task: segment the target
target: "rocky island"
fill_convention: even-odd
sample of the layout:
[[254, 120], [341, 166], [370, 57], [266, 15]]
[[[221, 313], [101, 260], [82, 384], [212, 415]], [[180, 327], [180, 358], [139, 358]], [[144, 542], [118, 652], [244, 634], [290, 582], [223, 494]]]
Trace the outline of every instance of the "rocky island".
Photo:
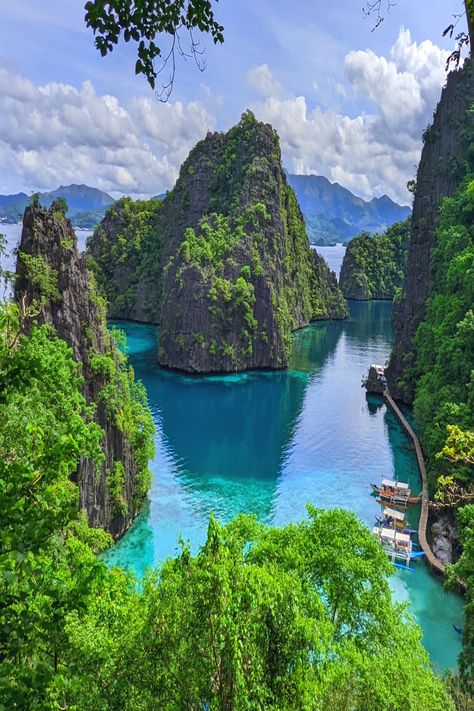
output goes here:
[[228, 372], [259, 368], [286, 368], [291, 347], [291, 332], [316, 320], [347, 317], [347, 307], [334, 275], [320, 256], [310, 248], [303, 218], [294, 193], [282, 169], [278, 136], [271, 126], [257, 121], [251, 112], [246, 112], [239, 123], [228, 132], [210, 134], [196, 145], [183, 165], [176, 185], [162, 202], [150, 201], [144, 204], [122, 201], [112, 208], [90, 242], [91, 262], [110, 304], [109, 315], [159, 324], [158, 363], [167, 367], [193, 373]]
[[371, 235], [365, 232], [353, 238], [348, 244], [342, 263], [339, 284], [344, 296], [348, 299], [362, 300], [377, 299], [385, 299], [392, 300], [402, 286], [407, 257], [407, 253], [410, 236], [411, 219], [407, 217], [405, 221], [396, 223], [381, 234]]

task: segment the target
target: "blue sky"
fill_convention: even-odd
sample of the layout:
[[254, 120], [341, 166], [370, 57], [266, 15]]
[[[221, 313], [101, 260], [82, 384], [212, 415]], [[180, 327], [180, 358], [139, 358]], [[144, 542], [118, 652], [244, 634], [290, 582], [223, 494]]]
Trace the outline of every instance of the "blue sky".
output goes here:
[[71, 0], [21, 0], [2, 0], [2, 21], [0, 25], [0, 193], [51, 189], [61, 183], [86, 182], [114, 193], [154, 194], [172, 186], [180, 166], [193, 144], [209, 130], [226, 130], [248, 106], [263, 120], [270, 121], [280, 133], [284, 164], [290, 171], [323, 174], [367, 198], [385, 193], [406, 203], [405, 182], [414, 175], [419, 154], [421, 133], [431, 117], [445, 77], [443, 65], [452, 41], [442, 39], [442, 31], [461, 4], [458, 0], [400, 0], [380, 27], [372, 33], [372, 21], [362, 18], [361, 0], [283, 2], [279, 0], [222, 0], [215, 10], [225, 29], [225, 45], [216, 47], [205, 37], [207, 69], [201, 74], [191, 61], [179, 61], [173, 94], [166, 106], [159, 104], [143, 78], [134, 76], [134, 45], [120, 47], [103, 60], [94, 49], [92, 33], [84, 27], [82, 3]]

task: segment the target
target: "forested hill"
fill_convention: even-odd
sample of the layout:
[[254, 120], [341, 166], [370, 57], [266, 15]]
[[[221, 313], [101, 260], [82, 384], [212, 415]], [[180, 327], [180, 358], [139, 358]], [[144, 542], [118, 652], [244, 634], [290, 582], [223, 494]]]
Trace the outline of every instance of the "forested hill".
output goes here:
[[163, 201], [154, 200], [142, 203], [124, 200], [114, 205], [90, 241], [91, 262], [110, 303], [110, 315], [160, 323], [159, 364], [189, 372], [234, 371], [257, 368], [286, 368], [291, 347], [290, 332], [315, 320], [347, 317], [347, 307], [336, 281], [323, 259], [310, 248], [303, 218], [293, 190], [288, 184], [281, 166], [279, 138], [270, 125], [258, 122], [251, 112], [246, 112], [239, 123], [228, 132], [210, 134], [196, 145], [182, 166], [176, 185]]
[[382, 234], [372, 236], [366, 232], [354, 238], [349, 242], [343, 259], [339, 281], [341, 290], [346, 298], [359, 300], [378, 299], [393, 299], [402, 286], [411, 228], [411, 219], [407, 218], [404, 222], [397, 223], [388, 229]]
[[337, 183], [331, 183], [326, 177], [314, 175], [298, 175], [288, 174], [286, 178], [295, 191], [306, 222], [310, 242], [322, 245], [326, 244], [345, 243], [360, 232], [380, 233], [396, 222], [406, 219], [412, 213], [409, 207], [401, 206], [390, 199], [387, 195], [367, 201], [357, 196]]

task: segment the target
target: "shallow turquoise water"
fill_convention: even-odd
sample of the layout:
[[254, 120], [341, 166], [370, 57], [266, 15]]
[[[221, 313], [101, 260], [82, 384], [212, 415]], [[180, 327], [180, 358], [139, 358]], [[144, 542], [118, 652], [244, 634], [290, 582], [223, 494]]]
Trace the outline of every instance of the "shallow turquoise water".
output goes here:
[[[295, 334], [290, 367], [286, 372], [256, 372], [226, 376], [190, 377], [162, 370], [155, 364], [156, 328], [127, 322], [119, 325], [127, 332], [129, 356], [138, 376], [144, 381], [157, 427], [157, 454], [152, 466], [154, 475], [148, 505], [125, 537], [105, 555], [108, 564], [132, 568], [140, 577], [148, 566], [155, 566], [177, 551], [178, 536], [190, 541], [193, 551], [203, 542], [211, 510], [224, 522], [240, 511], [256, 513], [265, 521], [280, 525], [304, 516], [306, 501], [321, 507], [347, 507], [371, 527], [380, 508], [370, 494], [370, 483], [386, 476], [410, 481], [415, 492], [419, 490], [417, 463], [401, 427], [379, 398], [367, 398], [360, 382], [372, 362], [385, 363], [392, 338], [389, 302], [352, 303], [348, 321], [316, 324]], [[461, 599], [445, 593], [440, 583], [429, 575], [422, 561], [417, 563], [415, 573], [400, 571], [393, 579], [393, 589], [398, 600], [409, 600], [411, 610], [422, 627], [424, 643], [436, 668], [455, 667], [461, 640], [451, 625], [463, 626]], [[416, 524], [418, 511], [410, 511], [411, 523]]]

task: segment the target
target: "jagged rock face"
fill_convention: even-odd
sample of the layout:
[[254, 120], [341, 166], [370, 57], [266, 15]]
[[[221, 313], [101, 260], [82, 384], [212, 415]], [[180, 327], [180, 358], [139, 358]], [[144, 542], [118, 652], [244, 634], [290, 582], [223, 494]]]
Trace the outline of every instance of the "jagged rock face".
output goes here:
[[[413, 364], [413, 352], [412, 339], [425, 311], [425, 303], [430, 293], [432, 274], [430, 267], [430, 257], [436, 242], [436, 230], [439, 208], [443, 198], [454, 194], [464, 176], [463, 157], [468, 147], [469, 138], [464, 129], [468, 110], [474, 102], [474, 65], [472, 61], [466, 61], [462, 70], [451, 72], [434, 115], [433, 125], [426, 130], [422, 153], [417, 175], [417, 184], [413, 212], [413, 224], [402, 298], [394, 311], [395, 333], [394, 346], [388, 370], [390, 385], [393, 394], [410, 402], [414, 394], [414, 384], [410, 378], [410, 369]], [[400, 387], [402, 378], [405, 384]]]
[[256, 122], [252, 116], [244, 115], [241, 123], [226, 134], [214, 134], [198, 145], [184, 165], [172, 200], [178, 200], [187, 186], [183, 177], [190, 172], [199, 187], [188, 191], [199, 197], [197, 201], [190, 200], [184, 222], [189, 228], [174, 230], [166, 241], [170, 254], [164, 266], [158, 361], [165, 366], [191, 372], [233, 371], [257, 368], [285, 368], [290, 350], [290, 332], [318, 318], [344, 317], [346, 313], [343, 300], [324, 260], [310, 250], [303, 219], [293, 191], [288, 185], [281, 167], [278, 139], [271, 126]]
[[[84, 382], [83, 387], [86, 401], [97, 405], [95, 419], [104, 431], [102, 448], [106, 458], [100, 467], [91, 461], [83, 459], [77, 472], [77, 481], [80, 491], [80, 507], [86, 511], [91, 526], [104, 528], [117, 537], [127, 529], [137, 512], [137, 505], [134, 494], [138, 469], [133, 450], [125, 435], [108, 415], [100, 394], [105, 382], [104, 375], [93, 370], [92, 356], [110, 353], [111, 342], [105, 327], [105, 313], [103, 301], [96, 293], [86, 263], [86, 257], [80, 254], [76, 245], [76, 236], [69, 222], [54, 204], [49, 211], [37, 205], [26, 208], [17, 263], [17, 280], [15, 286], [15, 299], [23, 306], [29, 307], [35, 300], [38, 304], [43, 300], [36, 322], [53, 326], [59, 337], [66, 341], [72, 349], [75, 360], [79, 363]], [[123, 494], [128, 508], [128, 514], [116, 514], [108, 490], [107, 477], [116, 462], [120, 462], [124, 468]], [[32, 256], [42, 272], [46, 269], [55, 282], [55, 294], [44, 302], [44, 291], [34, 279], [24, 260], [23, 254]]]
[[448, 564], [453, 562], [453, 558], [459, 547], [459, 538], [454, 521], [448, 517], [442, 516], [431, 525], [432, 543], [432, 548], [435, 555], [443, 564]]
[[[91, 242], [90, 251], [96, 262], [98, 276], [111, 303], [111, 315], [156, 322], [160, 325], [158, 360], [162, 366], [195, 373], [286, 367], [291, 345], [290, 332], [318, 319], [347, 317], [347, 307], [335, 279], [322, 258], [310, 249], [303, 219], [293, 191], [288, 185], [282, 169], [278, 138], [271, 126], [260, 123], [248, 112], [238, 125], [225, 134], [211, 133], [195, 147], [183, 165], [175, 188], [157, 208], [155, 223], [141, 249], [123, 259], [123, 251], [119, 254], [122, 265], [131, 264], [128, 274], [111, 274], [104, 257], [107, 248], [123, 239], [124, 229], [119, 211], [113, 224], [104, 222]], [[154, 313], [144, 308], [145, 303], [159, 305]], [[126, 311], [122, 307], [127, 287], [128, 297]]]
[[385, 370], [383, 366], [373, 364], [370, 366], [367, 378], [363, 382], [368, 394], [373, 394], [382, 396], [387, 386], [385, 375]]

